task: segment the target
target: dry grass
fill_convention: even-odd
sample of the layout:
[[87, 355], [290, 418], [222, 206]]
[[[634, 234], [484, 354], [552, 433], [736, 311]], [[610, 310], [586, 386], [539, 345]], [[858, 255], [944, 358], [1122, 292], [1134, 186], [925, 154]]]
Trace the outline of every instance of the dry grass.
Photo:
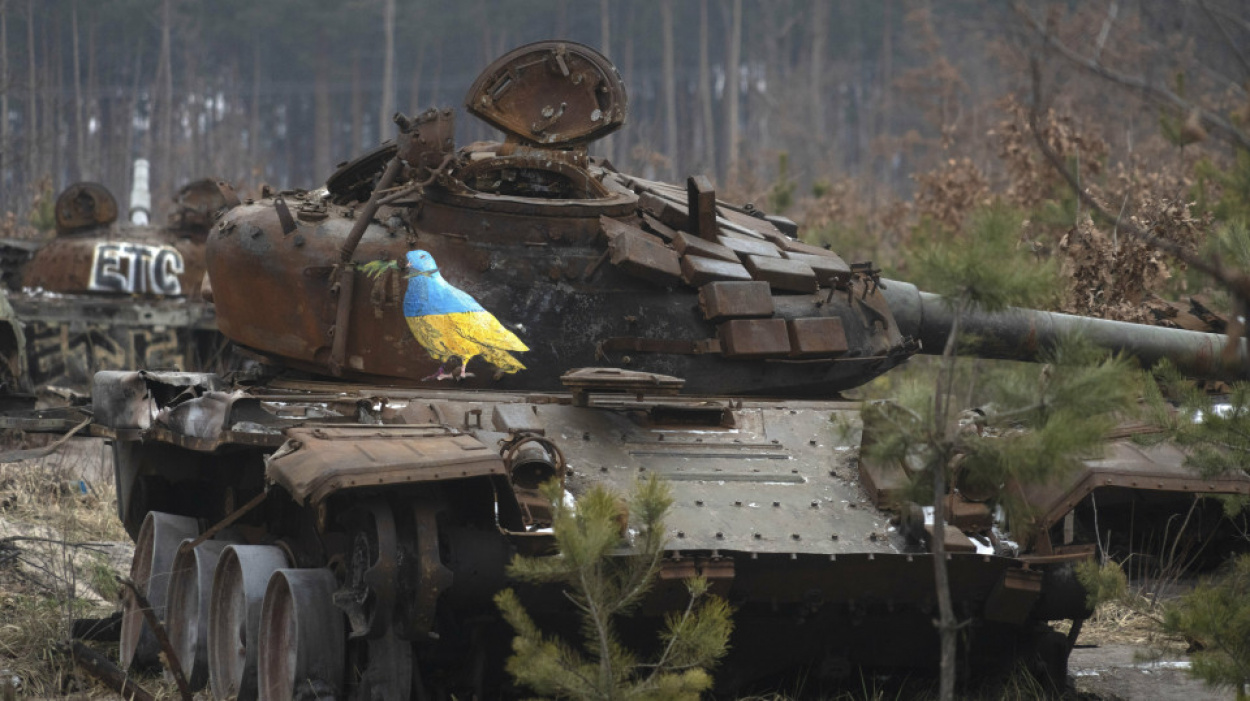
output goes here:
[[[74, 441], [56, 453], [41, 459], [0, 465], [0, 670], [0, 674], [18, 677], [24, 697], [44, 697], [76, 694], [102, 698], [113, 695], [89, 677], [76, 672], [72, 661], [58, 650], [58, 643], [67, 639], [73, 618], [102, 617], [116, 610], [117, 585], [113, 573], [127, 571], [132, 548], [115, 514], [116, 501], [110, 457], [101, 441]], [[115, 656], [114, 649], [101, 651]]]
[[[1189, 645], [1183, 638], [1167, 635], [1161, 632], [1159, 607], [1140, 597], [1130, 596], [1126, 602], [1117, 601], [1101, 605], [1095, 615], [1084, 623], [1078, 641], [1081, 645], [1127, 645], [1139, 648], [1183, 653]], [[1068, 624], [1064, 622], [1054, 628], [1067, 633]]]

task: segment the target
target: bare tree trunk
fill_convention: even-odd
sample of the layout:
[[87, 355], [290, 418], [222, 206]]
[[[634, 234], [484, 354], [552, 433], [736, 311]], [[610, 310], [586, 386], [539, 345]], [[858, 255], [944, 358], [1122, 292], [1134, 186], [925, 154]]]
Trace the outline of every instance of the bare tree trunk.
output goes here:
[[253, 187], [265, 177], [261, 164], [261, 126], [260, 111], [261, 91], [260, 87], [261, 79], [261, 42], [258, 36], [254, 42], [251, 103], [249, 107], [248, 132], [249, 136], [248, 145], [248, 170]]
[[[939, 611], [938, 629], [940, 638], [940, 701], [953, 701], [956, 666], [957, 638], [958, 628], [951, 598], [945, 539], [945, 525], [946, 471], [954, 454], [944, 453], [937, 456], [932, 466], [934, 524], [931, 547], [934, 563], [935, 585]], [[952, 441], [948, 439], [957, 341], [960, 331], [960, 320], [967, 304], [960, 303], [945, 346], [935, 401], [933, 435], [943, 436], [942, 445], [952, 445]]]
[[7, 32], [8, 0], [0, 0], [0, 215], [8, 211], [8, 194], [10, 187], [6, 178], [6, 169], [12, 167], [9, 157], [9, 94], [10, 84]]
[[94, 179], [93, 175], [85, 174], [84, 163], [84, 104], [81, 81], [80, 60], [80, 44], [78, 20], [78, 4], [76, 0], [71, 4], [71, 14], [73, 75], [75, 96], [75, 122], [73, 162], [74, 180]]
[[351, 155], [354, 155], [362, 149], [363, 141], [363, 96], [359, 54], [353, 51], [351, 69], [350, 103], [351, 117]]
[[[627, 3], [628, 13], [625, 22], [625, 44], [623, 53], [624, 75], [629, 76], [637, 75], [635, 69], [635, 59], [636, 35], [635, 31], [638, 3]], [[633, 158], [631, 142], [637, 143], [641, 140], [637, 136], [641, 129], [631, 129], [628, 134], [619, 132], [620, 136], [615, 146], [615, 151], [619, 160], [627, 163]], [[617, 163], [619, 168], [624, 163]], [[633, 169], [626, 166], [626, 170]]]
[[422, 41], [419, 45], [417, 59], [412, 74], [409, 91], [409, 110], [410, 115], [416, 115], [422, 112], [420, 98], [420, 90], [424, 69], [424, 61], [426, 54], [426, 44]]
[[[87, 65], [86, 134], [85, 153], [87, 171], [107, 180], [109, 174], [102, 166], [101, 149], [106, 138], [100, 114], [100, 99], [96, 51], [96, 41], [98, 26], [98, 13], [93, 11], [88, 16], [87, 41]], [[92, 131], [92, 124], [94, 124], [94, 135]]]
[[44, 164], [42, 171], [48, 175], [54, 194], [59, 185], [58, 178], [61, 173], [61, 158], [63, 154], [58, 137], [60, 118], [60, 97], [63, 93], [63, 54], [60, 39], [61, 33], [55, 30], [58, 17], [52, 14], [42, 28], [44, 55], [43, 54], [44, 78], [43, 85], [50, 89], [44, 89], [44, 98], [41, 110], [41, 130], [40, 137], [43, 143], [49, 145], [44, 154]]
[[[315, 53], [314, 64], [314, 133], [313, 156], [314, 178], [325, 178], [330, 174], [332, 165], [331, 101], [328, 74], [330, 70], [327, 52], [321, 51]], [[324, 46], [328, 45], [324, 32], [320, 32], [319, 45]]]
[[152, 213], [154, 221], [162, 221], [164, 212], [158, 210], [164, 207], [171, 194], [173, 158], [173, 92], [171, 46], [172, 0], [162, 0], [161, 9], [161, 41], [159, 50], [157, 80], [160, 109], [158, 111], [159, 139], [158, 156], [160, 167], [153, 180], [153, 202], [157, 203]]
[[703, 138], [703, 169], [715, 175], [716, 169], [716, 139], [711, 82], [709, 51], [709, 40], [710, 30], [708, 12], [708, 0], [700, 0], [699, 67], [699, 100], [701, 109]]
[[37, 127], [38, 123], [36, 66], [34, 32], [34, 0], [27, 0], [27, 32], [28, 74], [27, 97], [27, 119], [24, 130], [27, 144], [26, 153], [26, 179], [28, 186], [35, 187], [39, 178], [36, 174], [39, 168], [39, 144], [40, 140]]
[[[206, 154], [205, 139], [211, 117], [205, 110], [206, 84], [198, 67], [194, 36], [183, 36], [180, 44], [183, 51], [182, 63], [184, 68], [183, 90], [195, 98], [184, 102], [186, 111], [197, 110], [200, 114], [190, 113], [187, 120], [189, 133], [185, 138], [179, 138], [174, 142], [169, 185], [172, 194], [186, 179], [206, 172], [204, 164]], [[200, 115], [204, 116], [205, 130], [200, 129]]]
[[394, 39], [395, 17], [395, 0], [384, 0], [384, 56], [382, 97], [379, 118], [379, 126], [378, 141], [385, 140], [392, 130], [389, 125], [394, 109]]
[[[143, 62], [144, 50], [141, 42], [136, 48], [135, 53], [133, 80], [132, 88], [124, 103], [124, 112], [118, 121], [123, 133], [124, 146], [121, 157], [115, 160], [123, 162], [115, 164], [123, 174], [122, 181], [124, 185], [121, 192], [129, 193], [132, 189], [133, 173], [131, 160], [134, 156], [134, 129], [133, 125], [137, 106], [136, 100], [139, 95], [143, 72]], [[151, 160], [151, 131], [150, 126], [144, 133], [141, 156]]]
[[677, 179], [677, 166], [679, 158], [677, 132], [676, 91], [672, 0], [661, 0], [662, 37], [663, 51], [663, 87], [665, 107], [665, 149], [669, 162], [669, 179]]
[[[893, 0], [884, 0], [883, 11], [881, 97], [877, 118], [874, 122], [876, 126], [876, 132], [873, 136], [875, 141], [879, 141], [881, 136], [889, 132], [889, 120], [892, 114], [892, 61], [893, 57], [892, 40], [892, 20]], [[877, 192], [881, 182], [891, 183], [890, 170], [892, 159], [887, 156], [880, 159], [884, 170], [872, 185], [872, 205], [874, 210], [877, 202]]]
[[[217, 172], [231, 182], [238, 183], [246, 172], [247, 156], [247, 145], [236, 137], [246, 129], [247, 115], [245, 104], [238, 100], [231, 100], [230, 111], [221, 126], [224, 130], [222, 142], [230, 146], [229, 162], [223, 162]], [[230, 85], [240, 92], [243, 85], [241, 76], [242, 72], [240, 56], [236, 54], [232, 58], [230, 66]]]
[[[607, 57], [611, 58], [611, 23], [610, 0], [600, 0], [599, 7], [600, 33], [600, 52]], [[603, 158], [615, 162], [615, 149], [616, 139], [613, 134], [599, 141], [598, 148], [602, 150]]]
[[727, 158], [728, 181], [731, 185], [737, 182], [739, 174], [739, 145], [740, 137], [739, 114], [739, 86], [740, 78], [742, 15], [743, 11], [742, 0], [733, 0], [730, 35], [726, 56], [726, 88]]
[[813, 140], [823, 146], [828, 142], [825, 136], [829, 130], [825, 118], [825, 48], [829, 25], [829, 4], [820, 1], [812, 3], [811, 32], [808, 86], [809, 91], [811, 124], [810, 130]]
[[946, 494], [945, 477], [946, 463], [935, 465], [933, 478], [934, 498], [934, 529], [931, 549], [934, 560], [935, 584], [939, 608], [938, 626], [940, 638], [940, 700], [953, 701], [955, 688], [957, 628], [952, 604], [944, 538], [945, 534], [945, 498]]

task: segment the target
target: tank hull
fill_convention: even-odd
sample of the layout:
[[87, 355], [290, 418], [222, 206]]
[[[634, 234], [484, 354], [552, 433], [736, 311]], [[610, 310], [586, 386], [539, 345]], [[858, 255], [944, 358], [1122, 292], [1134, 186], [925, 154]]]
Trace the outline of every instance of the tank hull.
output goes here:
[[[757, 680], [809, 666], [844, 672], [854, 666], [927, 668], [936, 662], [932, 560], [925, 549], [900, 534], [891, 512], [876, 506], [856, 462], [860, 406], [850, 402], [589, 393], [584, 406], [571, 394], [412, 389], [319, 381], [282, 381], [232, 390], [222, 379], [207, 375], [108, 372], [95, 382], [96, 433], [114, 439], [120, 516], [133, 533], [150, 511], [193, 515], [203, 524], [225, 524], [248, 543], [278, 543], [299, 568], [329, 568], [345, 591], [350, 589], [352, 550], [363, 510], [373, 515], [366, 530], [396, 524], [393, 608], [406, 623], [395, 635], [416, 654], [412, 662], [448, 690], [469, 689], [486, 678], [452, 661], [477, 654], [463, 626], [498, 624], [490, 596], [509, 583], [503, 569], [511, 554], [547, 552], [553, 545], [529, 493], [512, 477], [506, 446], [518, 436], [540, 436], [562, 454], [566, 489], [573, 499], [597, 484], [626, 492], [639, 478], [656, 472], [671, 485], [675, 504], [666, 523], [669, 552], [637, 623], [639, 636], [685, 602], [684, 578], [700, 573], [736, 607], [736, 636], [723, 685], [744, 689]], [[975, 547], [950, 554], [952, 590], [959, 609], [980, 623], [965, 643], [987, 670], [1014, 663], [1017, 653], [1035, 644], [1047, 620], [1085, 616], [1083, 591], [1047, 578], [1091, 552], [1082, 546], [1045, 557], [976, 551]], [[523, 587], [521, 593], [539, 619], [568, 622], [562, 591]], [[414, 523], [424, 514], [437, 524], [438, 549], [423, 551]], [[420, 571], [446, 572], [432, 600]], [[491, 666], [489, 684], [503, 684], [502, 670]]]

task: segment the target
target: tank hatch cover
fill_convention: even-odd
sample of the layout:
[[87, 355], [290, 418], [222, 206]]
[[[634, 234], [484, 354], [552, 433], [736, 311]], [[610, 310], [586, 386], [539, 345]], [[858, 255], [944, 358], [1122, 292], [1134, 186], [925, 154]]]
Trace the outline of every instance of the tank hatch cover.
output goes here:
[[490, 65], [474, 82], [466, 98], [466, 110], [493, 126], [526, 143], [563, 147], [570, 147], [596, 140], [616, 131], [624, 123], [627, 111], [627, 97], [619, 72], [605, 57], [587, 46], [569, 42], [544, 41], [524, 46], [505, 55]]
[[116, 221], [118, 213], [116, 201], [108, 190], [101, 184], [92, 182], [81, 182], [69, 186], [58, 198], [55, 205], [55, 219], [58, 233], [65, 233], [81, 229], [106, 226]]

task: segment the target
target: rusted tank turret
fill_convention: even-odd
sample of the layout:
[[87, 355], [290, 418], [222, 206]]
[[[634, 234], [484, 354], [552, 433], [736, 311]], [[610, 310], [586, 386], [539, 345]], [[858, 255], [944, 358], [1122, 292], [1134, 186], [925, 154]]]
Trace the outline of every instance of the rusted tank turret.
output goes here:
[[146, 161], [140, 160], [135, 170], [139, 204], [131, 207], [132, 218], [140, 222], [119, 223], [117, 200], [101, 185], [89, 182], [73, 184], [58, 197], [55, 206], [56, 236], [36, 247], [17, 272], [20, 282], [8, 297], [25, 328], [28, 384], [37, 387], [52, 385], [85, 392], [95, 371], [121, 368], [202, 369], [222, 345], [215, 331], [212, 307], [199, 298], [204, 272], [204, 245], [213, 219], [227, 205], [226, 196], [212, 179], [190, 183], [175, 195], [175, 208], [166, 227], [147, 225]]
[[[94, 432], [114, 440], [120, 517], [138, 542], [133, 574], [168, 625], [185, 673], [220, 697], [249, 697], [258, 686], [285, 700], [295, 687], [338, 698], [492, 697], [509, 692], [500, 668], [509, 637], [491, 602], [512, 552], [548, 552], [552, 541], [535, 485], [560, 478], [573, 499], [597, 483], [626, 492], [638, 478], [657, 473], [673, 486], [668, 556], [643, 617], [681, 605], [683, 578], [702, 573], [736, 608], [732, 658], [717, 675], [726, 689], [797, 667], [832, 675], [856, 665], [925, 666], [936, 661], [933, 570], [926, 546], [901, 534], [889, 494], [900, 474], [858, 462], [860, 406], [838, 396], [923, 352], [939, 352], [950, 321], [933, 298], [798, 238], [793, 222], [719, 200], [705, 177], [676, 186], [627, 175], [589, 154], [588, 144], [622, 126], [626, 93], [612, 64], [591, 49], [562, 41], [520, 47], [488, 68], [467, 94], [466, 109], [505, 133], [504, 141], [456, 147], [451, 109], [397, 118], [398, 137], [340, 168], [321, 189], [282, 192], [234, 207], [211, 229], [205, 260], [221, 331], [262, 365], [242, 383], [203, 373], [102, 372], [93, 383]], [[1009, 665], [1020, 658], [1061, 676], [1069, 644], [1046, 623], [1088, 615], [1070, 563], [1092, 556], [1095, 543], [1058, 527], [1097, 489], [1165, 489], [1132, 481], [1168, 472], [1168, 490], [1250, 494], [1250, 479], [1186, 479], [1176, 452], [1098, 465], [1072, 484], [1037, 495], [1046, 535], [1020, 551], [957, 526], [947, 532], [955, 607], [970, 624], [960, 637], [971, 666]], [[1097, 341], [1216, 375], [1222, 338], [1090, 321]], [[974, 329], [1032, 355], [1072, 318], [1024, 313], [973, 320]], [[122, 663], [139, 666], [155, 659], [154, 643], [130, 601], [121, 646]], [[529, 591], [540, 618], [567, 621], [567, 602], [558, 591]], [[993, 520], [984, 502], [973, 516]]]

